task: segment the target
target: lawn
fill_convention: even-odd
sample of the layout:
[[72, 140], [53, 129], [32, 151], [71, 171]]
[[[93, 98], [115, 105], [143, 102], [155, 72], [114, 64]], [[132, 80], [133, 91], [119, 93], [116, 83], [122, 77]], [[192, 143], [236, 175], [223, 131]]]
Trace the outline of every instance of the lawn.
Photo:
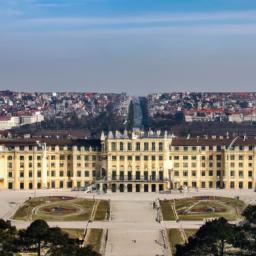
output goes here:
[[109, 201], [105, 200], [101, 200], [99, 203], [98, 208], [97, 206], [96, 213], [94, 219], [96, 221], [100, 221], [107, 220], [109, 216], [108, 217], [110, 209]]
[[[29, 220], [42, 219], [48, 221], [80, 221], [89, 220], [92, 210], [95, 201], [90, 199], [73, 198], [63, 197], [38, 197], [27, 200], [15, 213], [12, 218], [16, 220]], [[100, 220], [105, 219], [109, 205], [108, 201], [100, 201], [96, 212], [95, 219]]]
[[[185, 242], [183, 238], [179, 229], [171, 229], [167, 230], [167, 231], [170, 247], [171, 249], [173, 254], [175, 253], [176, 249], [176, 245], [180, 244], [184, 244]], [[184, 229], [185, 233], [187, 236], [188, 237], [193, 236], [196, 232], [198, 230], [194, 229]]]
[[61, 229], [68, 234], [71, 239], [83, 239], [84, 229]]
[[176, 249], [175, 246], [178, 244], [183, 244], [184, 242], [184, 241], [181, 234], [179, 229], [170, 229], [167, 231], [170, 247], [172, 252], [175, 253]]
[[166, 221], [175, 220], [175, 216], [171, 206], [171, 201], [169, 200], [161, 200], [160, 203], [161, 210], [162, 212], [163, 220]]
[[91, 245], [93, 248], [93, 250], [99, 253], [101, 248], [101, 241], [103, 233], [103, 229], [89, 229], [89, 231], [86, 241], [86, 245]]
[[[209, 218], [214, 218], [223, 217], [231, 221], [243, 218], [242, 217], [241, 214], [243, 210], [246, 206], [244, 202], [240, 200], [234, 198], [216, 197], [192, 197], [194, 198], [175, 199], [175, 206], [180, 220], [203, 220]], [[174, 216], [171, 206], [169, 206], [172, 201], [161, 201], [163, 205], [162, 210], [164, 220], [173, 220]]]

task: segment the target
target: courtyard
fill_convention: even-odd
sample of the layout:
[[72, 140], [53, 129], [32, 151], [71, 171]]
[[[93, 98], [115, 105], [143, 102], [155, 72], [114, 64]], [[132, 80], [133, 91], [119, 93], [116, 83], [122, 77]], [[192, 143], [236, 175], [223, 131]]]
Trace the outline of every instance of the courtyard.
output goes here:
[[215, 218], [223, 217], [230, 221], [234, 221], [238, 220], [242, 218], [241, 214], [246, 205], [247, 204], [238, 198], [223, 197], [217, 196], [206, 196], [198, 196], [186, 198], [177, 199], [169, 200], [164, 200], [160, 201], [160, 204], [162, 212], [163, 220], [209, 220]]
[[[213, 218], [223, 214], [233, 220], [239, 221], [243, 207], [250, 203], [255, 205], [255, 192], [246, 190], [211, 190], [191, 191], [188, 193], [181, 193], [174, 191], [170, 194], [152, 193], [128, 193], [86, 194], [80, 191], [60, 190], [39, 190], [34, 193], [26, 190], [22, 191], [8, 191], [2, 190], [0, 194], [0, 199], [1, 205], [0, 212], [1, 218], [10, 219], [15, 226], [19, 229], [27, 227], [33, 219], [42, 218], [48, 220], [49, 226], [54, 227], [58, 226], [68, 232], [71, 236], [84, 239], [84, 244], [92, 244], [96, 250], [107, 256], [114, 256], [125, 255], [129, 256], [138, 255], [144, 256], [165, 255], [171, 255], [171, 251], [174, 251], [176, 244], [183, 243], [203, 224], [205, 219]], [[155, 220], [158, 215], [157, 209], [153, 209], [153, 201], [159, 200], [162, 207], [162, 217], [159, 222]], [[174, 212], [171, 204], [175, 201], [176, 208]], [[176, 221], [176, 213], [178, 214], [180, 221]], [[109, 210], [109, 218], [105, 215]], [[86, 240], [84, 236], [85, 232], [87, 233]], [[94, 211], [93, 218], [91, 217]]]
[[32, 221], [38, 219], [42, 219], [48, 221], [75, 221], [98, 220], [105, 220], [108, 218], [109, 206], [109, 202], [105, 200], [99, 200], [89, 199], [77, 198], [70, 196], [47, 196], [45, 197], [40, 197], [30, 198], [23, 203], [17, 210], [11, 218], [11, 219], [16, 220]]

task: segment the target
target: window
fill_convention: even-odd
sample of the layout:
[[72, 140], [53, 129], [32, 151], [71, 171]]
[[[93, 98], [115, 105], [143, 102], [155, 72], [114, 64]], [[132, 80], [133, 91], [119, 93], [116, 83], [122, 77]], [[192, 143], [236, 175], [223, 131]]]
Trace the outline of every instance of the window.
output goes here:
[[29, 172], [29, 177], [31, 178], [33, 175], [32, 171]]
[[148, 171], [144, 171], [144, 180], [146, 180], [147, 182], [148, 178]]
[[84, 174], [85, 177], [89, 177], [89, 171], [85, 171]]
[[77, 171], [77, 177], [81, 177], [81, 171]]
[[154, 182], [156, 179], [156, 171], [152, 171], [152, 176], [151, 177]]
[[128, 156], [128, 160], [131, 161], [132, 160], [132, 156]]
[[113, 142], [111, 144], [111, 149], [112, 151], [116, 151], [116, 144], [117, 143]]
[[144, 145], [144, 151], [148, 151], [149, 147], [149, 146], [148, 142], [145, 142]]
[[77, 160], [81, 160], [81, 156], [77, 156]]
[[162, 161], [163, 160], [163, 156], [161, 154], [159, 157], [159, 161]]
[[23, 161], [24, 160], [24, 156], [20, 156], [20, 161]]
[[161, 142], [159, 142], [159, 151], [162, 151], [163, 149], [163, 143]]
[[124, 149], [124, 147], [123, 142], [120, 142], [120, 151], [123, 151]]
[[11, 178], [12, 178], [12, 172], [8, 172], [8, 177]]
[[152, 156], [152, 161], [155, 161], [156, 157], [154, 156]]
[[120, 156], [120, 160], [123, 161], [124, 160], [124, 156]]
[[116, 160], [116, 156], [112, 156], [112, 160], [116, 161], [114, 160]]
[[140, 156], [135, 156], [135, 160], [138, 161], [140, 161]]
[[174, 156], [174, 160], [179, 160], [179, 156]]
[[128, 141], [127, 148], [128, 146], [128, 151], [131, 151], [132, 149], [132, 144], [129, 142]]
[[59, 175], [61, 176], [59, 177], [63, 177], [64, 175], [64, 171], [60, 171]]
[[24, 172], [20, 172], [20, 178], [24, 178]]
[[20, 189], [24, 189], [24, 183], [22, 183], [24, 182], [20, 183]]
[[8, 158], [7, 158], [9, 161], [12, 160], [12, 156], [8, 156]]
[[37, 173], [37, 177], [41, 177], [41, 171], [38, 171]]
[[248, 171], [248, 176], [251, 177], [253, 176], [253, 172], [252, 171]]
[[140, 151], [140, 143], [138, 141], [136, 144], [136, 151]]
[[51, 158], [51, 160], [55, 160], [55, 155], [52, 155]]
[[124, 171], [120, 171], [120, 180], [124, 180]]
[[148, 160], [148, 156], [144, 156], [144, 161], [147, 161]]
[[140, 171], [136, 171], [136, 180], [140, 180]]
[[152, 142], [152, 151], [155, 151], [155, 142]]
[[159, 180], [162, 181], [163, 181], [163, 171], [159, 171]]
[[14, 183], [10, 182], [8, 184], [8, 189], [13, 189], [13, 184]]

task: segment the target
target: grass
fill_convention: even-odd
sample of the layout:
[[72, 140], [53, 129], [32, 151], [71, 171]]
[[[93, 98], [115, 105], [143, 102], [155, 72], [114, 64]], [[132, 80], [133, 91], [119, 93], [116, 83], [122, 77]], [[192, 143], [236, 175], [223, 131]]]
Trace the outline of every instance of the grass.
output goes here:
[[103, 229], [89, 229], [88, 237], [87, 237], [86, 241], [86, 245], [91, 245], [94, 251], [98, 252], [99, 254], [101, 247], [101, 241], [103, 233]]
[[[71, 198], [68, 200], [62, 200], [58, 197], [36, 197], [38, 198], [33, 198], [26, 201], [15, 213], [12, 218], [16, 220], [31, 220], [42, 219], [46, 221], [82, 221], [87, 220], [90, 218], [92, 210], [94, 204], [94, 200], [89, 199]], [[107, 209], [109, 208], [109, 202], [104, 200], [99, 202], [99, 205], [96, 213], [95, 220], [102, 220], [106, 218]], [[48, 212], [44, 208], [51, 209], [54, 207], [59, 207], [69, 209], [73, 209], [74, 212], [57, 212], [52, 211]]]
[[178, 244], [184, 244], [184, 241], [181, 234], [179, 229], [170, 229], [167, 231], [170, 247], [173, 253], [175, 253], [176, 249], [176, 247], [174, 247]]
[[163, 220], [166, 221], [175, 220], [175, 216], [171, 206], [171, 201], [167, 200], [161, 200], [160, 203], [161, 210], [162, 212]]
[[68, 234], [71, 239], [78, 239], [83, 238], [84, 229], [61, 229]]
[[[175, 202], [175, 206], [180, 220], [203, 220], [209, 218], [216, 218], [223, 217], [230, 221], [233, 221], [242, 218], [241, 214], [246, 206], [244, 202], [240, 200], [232, 198], [218, 197], [209, 197], [207, 201], [207, 197], [192, 197], [194, 198], [176, 199]], [[161, 201], [161, 207], [164, 220], [174, 220], [174, 215], [172, 210], [169, 205], [171, 201]], [[214, 208], [216, 212], [206, 211], [204, 213], [203, 209], [208, 210], [206, 209]], [[187, 212], [183, 212], [187, 209], [192, 206], [191, 210]]]
[[[171, 229], [167, 230], [167, 231], [170, 247], [171, 249], [173, 254], [175, 254], [176, 250], [176, 245], [180, 244], [181, 245], [185, 243], [184, 239], [183, 238], [179, 229]], [[197, 230], [195, 229], [185, 229], [185, 232], [188, 238], [189, 237], [195, 235], [195, 234]]]
[[94, 220], [99, 221], [106, 220], [108, 218], [108, 214], [107, 214], [110, 210], [110, 208], [109, 201], [105, 200], [101, 200], [98, 205], [94, 219]]
[[186, 235], [188, 238], [194, 236], [197, 231], [197, 229], [186, 229], [184, 230], [186, 234]]

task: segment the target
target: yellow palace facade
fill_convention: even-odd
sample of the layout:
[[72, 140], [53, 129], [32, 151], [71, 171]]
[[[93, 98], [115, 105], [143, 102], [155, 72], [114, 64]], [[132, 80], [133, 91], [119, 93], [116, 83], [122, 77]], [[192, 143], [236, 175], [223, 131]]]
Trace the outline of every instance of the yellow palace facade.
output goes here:
[[166, 132], [148, 132], [138, 131], [121, 133], [117, 132], [102, 133], [100, 139], [81, 139], [77, 140], [67, 139], [22, 139], [16, 138], [0, 139], [0, 189], [26, 190], [45, 189], [56, 189], [82, 187], [93, 184], [100, 190], [116, 192], [156, 192], [169, 189], [177, 189], [182, 187], [195, 188], [256, 189], [256, 139], [252, 137], [209, 137], [205, 136], [194, 138], [188, 136], [184, 138], [176, 137]]

